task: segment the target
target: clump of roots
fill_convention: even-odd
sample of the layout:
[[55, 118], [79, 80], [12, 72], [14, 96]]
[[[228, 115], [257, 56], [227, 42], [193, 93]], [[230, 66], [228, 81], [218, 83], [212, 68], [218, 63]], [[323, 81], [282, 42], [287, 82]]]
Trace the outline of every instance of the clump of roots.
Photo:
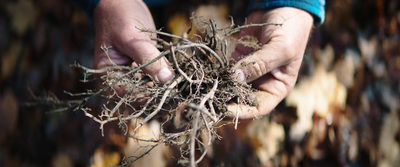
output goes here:
[[[140, 125], [136, 127], [135, 131], [152, 119], [162, 117], [163, 125], [171, 124], [174, 130], [169, 130], [161, 127], [162, 132], [158, 139], [147, 140], [150, 144], [147, 153], [160, 144], [165, 143], [176, 145], [181, 148], [182, 163], [187, 163], [194, 167], [204, 157], [212, 141], [219, 136], [215, 132], [216, 124], [223, 119], [227, 110], [226, 103], [238, 103], [253, 106], [257, 105], [252, 95], [256, 91], [246, 83], [240, 82], [235, 79], [230, 58], [230, 48], [234, 48], [237, 42], [232, 35], [249, 26], [255, 26], [280, 25], [274, 24], [249, 25], [240, 27], [234, 25], [224, 28], [218, 28], [212, 20], [205, 21], [198, 17], [192, 17], [193, 25], [202, 33], [188, 39], [186, 34], [182, 37], [154, 30], [139, 29], [144, 33], [159, 36], [152, 39], [157, 41], [161, 52], [157, 58], [137, 67], [114, 66], [103, 69], [89, 69], [78, 64], [74, 65], [84, 70], [85, 76], [96, 74], [102, 74], [103, 88], [97, 91], [87, 91], [89, 96], [80, 103], [76, 109], [82, 110], [86, 115], [99, 123], [102, 131], [105, 124], [114, 121], [118, 121], [121, 128], [128, 134], [127, 121], [135, 119], [140, 120]], [[158, 84], [143, 72], [142, 68], [156, 61], [165, 56], [170, 62], [175, 74], [174, 79], [164, 84]], [[85, 104], [92, 96], [101, 96], [107, 99], [107, 104], [104, 105], [100, 115], [95, 116], [89, 108], [85, 108]], [[117, 83], [124, 87], [126, 93], [121, 97], [113, 88]], [[208, 143], [201, 142], [200, 131], [206, 131]], [[195, 147], [203, 147], [199, 157], [195, 160]], [[145, 154], [131, 158], [126, 164], [134, 162]], [[176, 38], [175, 42], [168, 42], [159, 37]], [[154, 86], [146, 86], [147, 82], [155, 82]], [[108, 46], [102, 46], [103, 50], [107, 53]], [[256, 41], [253, 45], [257, 49], [258, 45]], [[131, 134], [132, 138], [140, 138]]]

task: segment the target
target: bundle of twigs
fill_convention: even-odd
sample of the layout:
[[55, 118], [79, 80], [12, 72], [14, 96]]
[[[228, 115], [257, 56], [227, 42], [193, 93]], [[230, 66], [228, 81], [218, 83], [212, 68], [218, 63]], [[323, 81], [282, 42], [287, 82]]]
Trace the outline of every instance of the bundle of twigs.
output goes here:
[[[232, 36], [243, 28], [254, 26], [279, 25], [280, 24], [249, 24], [245, 26], [237, 26], [233, 25], [219, 29], [213, 20], [204, 21], [197, 17], [192, 17], [193, 24], [202, 34], [193, 35], [192, 39], [188, 39], [186, 34], [182, 37], [159, 31], [139, 29], [144, 33], [160, 36], [152, 39], [157, 41], [162, 53], [156, 58], [137, 67], [115, 66], [99, 69], [90, 69], [77, 64], [73, 64], [84, 71], [85, 76], [96, 74], [102, 74], [103, 87], [99, 90], [85, 92], [86, 97], [76, 104], [74, 108], [83, 111], [89, 117], [99, 123], [103, 135], [104, 125], [116, 120], [127, 134], [127, 124], [129, 120], [142, 118], [139, 126], [136, 127], [135, 131], [150, 120], [158, 116], [164, 117], [162, 125], [169, 123], [175, 126], [176, 131], [168, 133], [161, 127], [161, 136], [157, 139], [140, 139], [136, 136], [130, 134], [133, 138], [153, 143], [145, 154], [131, 158], [126, 164], [130, 164], [140, 158], [160, 144], [165, 143], [176, 145], [181, 148], [182, 162], [194, 166], [204, 158], [211, 143], [218, 136], [215, 132], [215, 128], [218, 122], [223, 119], [227, 111], [226, 103], [236, 103], [255, 106], [255, 99], [251, 96], [255, 91], [250, 85], [238, 81], [232, 77], [234, 72], [231, 64], [229, 49], [239, 41], [244, 41], [236, 39]], [[142, 68], [156, 61], [162, 57], [166, 57], [175, 71], [175, 78], [164, 84], [158, 84], [143, 72]], [[99, 116], [94, 116], [90, 108], [85, 107], [86, 102], [96, 96], [101, 96], [107, 99]], [[125, 93], [122, 97], [113, 89], [117, 83], [125, 88]], [[199, 132], [205, 130], [207, 135], [207, 143], [203, 143]], [[196, 161], [195, 156], [196, 142], [201, 151], [201, 156]], [[175, 42], [167, 42], [160, 37], [176, 38]], [[155, 82], [154, 86], [147, 86], [147, 82]], [[101, 48], [107, 53], [107, 45]]]

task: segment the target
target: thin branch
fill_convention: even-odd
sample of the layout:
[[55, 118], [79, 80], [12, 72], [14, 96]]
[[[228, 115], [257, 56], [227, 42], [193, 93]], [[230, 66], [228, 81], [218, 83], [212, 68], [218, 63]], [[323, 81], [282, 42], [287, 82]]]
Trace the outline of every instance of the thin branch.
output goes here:
[[188, 81], [191, 83], [193, 83], [193, 80], [187, 76], [185, 72], [183, 72], [179, 66], [177, 61], [176, 58], [174, 49], [174, 45], [173, 47], [171, 42], [171, 45], [170, 50], [172, 57], [175, 67], [180, 74]]
[[196, 138], [198, 122], [199, 122], [200, 112], [196, 112], [196, 114], [194, 120], [193, 126], [192, 130], [193, 129], [192, 133], [190, 137], [190, 165], [191, 167], [195, 167], [196, 166], [195, 159], [195, 138]]
[[81, 65], [81, 64], [75, 62], [75, 63], [70, 66], [74, 67], [79, 68], [83, 70], [87, 73], [95, 74], [99, 74], [106, 73], [110, 71], [121, 70], [126, 70], [128, 71], [133, 69], [132, 67], [124, 66], [111, 66], [105, 67], [101, 69], [91, 69]]
[[204, 158], [208, 151], [208, 149], [211, 145], [212, 141], [211, 142], [212, 137], [210, 131], [211, 133], [211, 130], [206, 119], [204, 118], [206, 117], [202, 117], [203, 119], [204, 125], [205, 123], [207, 133], [209, 140], [207, 144], [207, 147], [206, 145], [202, 155], [197, 159], [199, 160], [196, 160], [195, 164], [201, 163], [199, 162]]
[[166, 99], [169, 95], [171, 91], [176, 85], [182, 81], [183, 77], [181, 76], [180, 76], [176, 79], [169, 85], [161, 99], [160, 103], [159, 104], [156, 109], [143, 120], [138, 127], [136, 127], [134, 131], [135, 131], [141, 127], [152, 118], [160, 111], [164, 104]]
[[252, 27], [256, 27], [271, 26], [269, 25], [276, 26], [281, 26], [284, 24], [282, 23], [267, 23], [255, 24], [251, 23], [253, 24], [248, 24], [237, 27], [233, 29], [224, 35], [227, 36], [231, 36], [233, 34], [241, 31], [241, 29]]
[[147, 29], [144, 29], [136, 27], [138, 29], [143, 32], [153, 33], [169, 37], [174, 38], [180, 39], [180, 40], [191, 43], [192, 42], [187, 39], [183, 38], [183, 37], [171, 34], [159, 31]]
[[104, 44], [103, 43], [100, 47], [106, 55], [108, 59], [113, 66], [117, 66], [118, 65], [114, 63], [111, 58], [110, 58], [108, 49], [112, 48], [112, 46], [108, 46]]

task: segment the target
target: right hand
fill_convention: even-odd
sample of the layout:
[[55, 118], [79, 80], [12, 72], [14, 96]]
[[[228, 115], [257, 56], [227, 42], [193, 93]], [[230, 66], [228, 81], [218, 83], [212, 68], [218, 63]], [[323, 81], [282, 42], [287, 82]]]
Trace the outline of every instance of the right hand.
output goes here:
[[243, 82], [251, 83], [253, 87], [257, 88], [259, 91], [255, 93], [257, 106], [250, 106], [238, 104], [232, 104], [228, 105], [228, 110], [231, 111], [230, 115], [245, 119], [259, 117], [267, 114], [275, 108], [289, 93], [293, 88], [296, 82], [308, 40], [313, 24], [313, 18], [311, 14], [303, 10], [290, 7], [282, 7], [268, 10], [261, 10], [253, 11], [249, 16], [247, 22], [256, 24], [265, 23], [283, 23], [282, 26], [272, 26], [254, 27], [243, 29], [239, 35], [239, 38], [247, 36], [251, 36], [256, 37], [261, 45], [261, 49], [257, 50], [242, 45], [238, 45], [232, 57], [238, 60], [234, 66], [236, 70], [236, 74], [235, 78]]

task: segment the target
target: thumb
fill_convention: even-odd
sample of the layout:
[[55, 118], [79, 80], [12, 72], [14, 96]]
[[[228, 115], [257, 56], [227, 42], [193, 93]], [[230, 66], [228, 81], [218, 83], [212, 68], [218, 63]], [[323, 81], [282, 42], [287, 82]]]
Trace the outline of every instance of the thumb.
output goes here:
[[[244, 58], [237, 62], [234, 66], [235, 72], [234, 77], [239, 80], [245, 82], [251, 82], [275, 69], [287, 64], [290, 61], [289, 56], [291, 54], [286, 54], [284, 49], [280, 48], [273, 44], [264, 44], [262, 48]], [[235, 51], [236, 56], [242, 52], [239, 51]]]
[[160, 56], [161, 53], [159, 51], [151, 41], [147, 40], [138, 40], [136, 41], [135, 41], [129, 45], [124, 49], [126, 54], [130, 57], [140, 66], [140, 65], [144, 65], [150, 63], [149, 65], [145, 66], [142, 70], [146, 73], [153, 77], [153, 79], [157, 81], [158, 82], [165, 83], [172, 79], [174, 76], [174, 74], [170, 65], [165, 57], [162, 57], [157, 60], [153, 62], [152, 61]]

